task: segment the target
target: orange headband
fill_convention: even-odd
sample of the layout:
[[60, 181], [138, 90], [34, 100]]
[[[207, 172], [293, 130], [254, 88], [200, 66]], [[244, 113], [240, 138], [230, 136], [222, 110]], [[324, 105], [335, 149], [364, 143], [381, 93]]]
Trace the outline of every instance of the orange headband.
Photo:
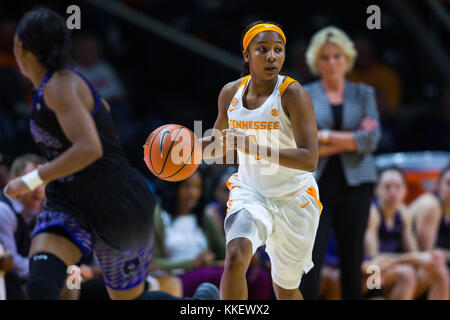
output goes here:
[[263, 24], [258, 24], [249, 29], [244, 36], [243, 41], [243, 47], [244, 51], [245, 51], [252, 40], [255, 36], [261, 32], [268, 31], [274, 31], [278, 33], [283, 39], [285, 44], [286, 44], [286, 38], [282, 30], [277, 26], [273, 24], [267, 24], [261, 23]]

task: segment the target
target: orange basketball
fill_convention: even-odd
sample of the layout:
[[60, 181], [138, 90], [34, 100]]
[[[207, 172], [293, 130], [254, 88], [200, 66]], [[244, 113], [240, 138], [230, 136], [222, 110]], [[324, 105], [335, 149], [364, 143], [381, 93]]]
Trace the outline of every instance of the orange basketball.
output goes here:
[[144, 146], [144, 160], [148, 168], [154, 175], [163, 180], [170, 181], [180, 181], [189, 178], [197, 169], [202, 159], [202, 150], [200, 142], [196, 135], [190, 130], [183, 126], [175, 124], [168, 124], [160, 127], [153, 131], [148, 137]]

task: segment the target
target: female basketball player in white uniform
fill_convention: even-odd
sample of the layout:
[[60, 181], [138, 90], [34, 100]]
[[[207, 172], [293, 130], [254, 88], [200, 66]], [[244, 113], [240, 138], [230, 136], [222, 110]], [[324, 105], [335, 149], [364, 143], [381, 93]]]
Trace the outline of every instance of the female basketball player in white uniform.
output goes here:
[[[221, 282], [221, 299], [248, 299], [245, 275], [251, 259], [257, 248], [265, 244], [271, 261], [271, 270], [275, 293], [278, 299], [302, 299], [299, 286], [302, 275], [313, 267], [311, 255], [322, 206], [318, 198], [318, 188], [312, 174], [318, 164], [318, 138], [315, 117], [310, 97], [298, 82], [288, 77], [279, 75], [285, 59], [285, 35], [279, 26], [269, 22], [256, 22], [246, 28], [241, 41], [247, 76], [226, 85], [219, 95], [217, 119], [213, 128], [224, 131], [223, 144], [225, 150], [238, 150], [239, 172], [230, 177], [227, 184], [230, 190], [225, 227], [227, 242], [225, 266]], [[203, 143], [204, 148], [210, 144], [206, 138]], [[219, 157], [223, 149], [210, 157]], [[209, 156], [204, 153], [204, 159]]]

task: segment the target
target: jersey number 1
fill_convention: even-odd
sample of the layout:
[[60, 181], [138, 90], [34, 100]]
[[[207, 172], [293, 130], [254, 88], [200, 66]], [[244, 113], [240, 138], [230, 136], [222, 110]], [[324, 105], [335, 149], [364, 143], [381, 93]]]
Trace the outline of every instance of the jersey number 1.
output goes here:
[[[250, 140], [256, 144], [257, 143], [256, 140], [256, 136], [255, 135], [251, 135], [250, 137], [249, 135]], [[256, 160], [260, 160], [260, 157], [258, 156], [256, 156]]]

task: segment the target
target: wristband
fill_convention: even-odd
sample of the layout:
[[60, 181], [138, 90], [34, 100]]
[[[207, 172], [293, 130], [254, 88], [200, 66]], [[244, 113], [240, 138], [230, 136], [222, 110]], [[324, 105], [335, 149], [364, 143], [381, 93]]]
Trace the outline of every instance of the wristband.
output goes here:
[[321, 142], [325, 144], [329, 142], [330, 138], [330, 130], [326, 129], [323, 129], [322, 131]]
[[31, 190], [33, 190], [40, 186], [44, 183], [40, 177], [38, 171], [38, 169], [36, 169], [21, 177], [20, 178], [25, 185]]

